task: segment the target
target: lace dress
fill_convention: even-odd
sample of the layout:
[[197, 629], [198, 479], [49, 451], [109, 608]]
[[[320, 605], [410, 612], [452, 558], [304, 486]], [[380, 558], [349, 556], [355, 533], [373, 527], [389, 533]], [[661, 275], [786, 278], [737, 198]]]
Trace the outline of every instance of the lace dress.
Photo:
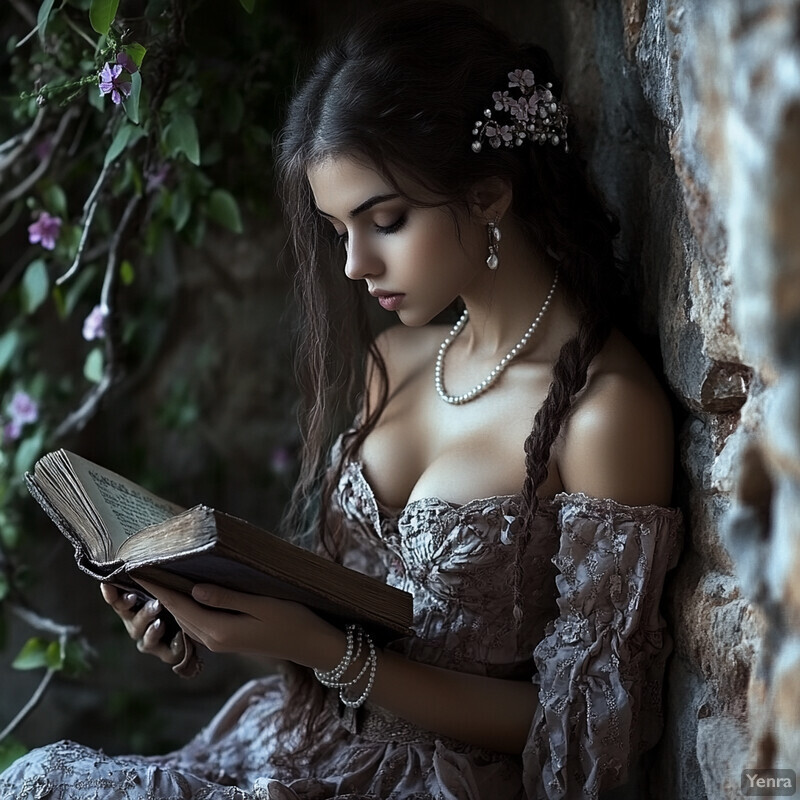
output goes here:
[[[538, 686], [540, 701], [523, 755], [512, 756], [484, 750], [422, 730], [368, 702], [355, 719], [341, 713], [334, 693], [328, 695], [312, 741], [303, 741], [303, 697], [292, 694], [281, 675], [250, 681], [235, 694], [205, 729], [182, 749], [162, 757], [112, 757], [67, 741], [32, 751], [0, 775], [0, 800], [257, 800], [495, 800], [597, 797], [598, 791], [624, 781], [635, 755], [652, 745], [660, 733], [661, 678], [669, 644], [658, 608], [665, 573], [677, 560], [680, 523], [679, 512], [653, 506], [633, 508], [580, 495], [561, 494], [541, 506], [525, 562], [526, 614], [521, 632], [514, 628], [510, 587], [519, 496], [492, 497], [458, 505], [431, 498], [416, 500], [398, 512], [380, 506], [357, 461], [346, 465], [333, 500], [349, 537], [348, 565], [377, 576], [415, 595], [414, 635], [389, 645], [412, 659], [460, 671], [510, 679], [531, 680]], [[302, 761], [276, 757], [298, 741], [306, 746]]]

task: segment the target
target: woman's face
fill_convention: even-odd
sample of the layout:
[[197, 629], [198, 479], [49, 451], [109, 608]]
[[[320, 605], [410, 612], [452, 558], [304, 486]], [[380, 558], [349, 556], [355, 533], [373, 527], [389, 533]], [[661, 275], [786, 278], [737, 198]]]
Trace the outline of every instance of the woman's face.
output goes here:
[[[330, 158], [308, 170], [308, 177], [319, 213], [332, 224], [346, 251], [345, 275], [350, 279], [365, 281], [367, 289], [386, 310], [395, 311], [403, 323], [410, 326], [424, 325], [466, 291], [479, 274], [485, 272], [486, 231], [484, 222], [457, 211], [445, 206], [426, 208], [411, 205], [373, 168], [351, 157], [342, 156]], [[424, 194], [411, 185], [407, 194], [424, 198]]]

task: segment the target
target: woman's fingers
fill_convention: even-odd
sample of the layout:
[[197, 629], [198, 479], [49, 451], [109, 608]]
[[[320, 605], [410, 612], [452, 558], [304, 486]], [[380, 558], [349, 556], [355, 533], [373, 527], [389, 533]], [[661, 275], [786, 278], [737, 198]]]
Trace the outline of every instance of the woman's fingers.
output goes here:
[[142, 600], [141, 596], [133, 592], [127, 592], [109, 584], [101, 584], [101, 591], [103, 598], [121, 618], [128, 634], [136, 643], [137, 649], [141, 652], [154, 655], [164, 662], [171, 664], [179, 663], [185, 655], [183, 637], [180, 632], [166, 642], [164, 638], [167, 626], [160, 615], [165, 611], [161, 603], [154, 597], [138, 607]]
[[155, 618], [145, 629], [141, 636], [137, 640], [137, 648], [142, 652], [152, 652], [159, 647], [163, 633], [162, 626], [163, 624], [161, 619]]
[[[155, 599], [150, 599], [142, 607], [126, 621], [126, 626], [131, 637], [137, 641], [143, 638], [146, 632], [159, 615], [163, 609], [159, 601]], [[163, 628], [160, 633], [163, 635]]]
[[147, 627], [142, 637], [136, 641], [137, 649], [141, 652], [158, 657], [163, 662], [173, 666], [183, 660], [185, 653], [184, 641], [181, 632], [177, 633], [170, 641], [164, 641], [165, 624], [161, 618], [157, 618]]
[[186, 652], [184, 636], [182, 632], [177, 632], [170, 643], [169, 647], [172, 659], [173, 659], [172, 663], [179, 663], [185, 656]]
[[101, 594], [106, 603], [113, 605], [114, 601], [118, 599], [119, 591], [116, 587], [110, 584], [102, 583], [100, 585]]
[[109, 604], [115, 611], [119, 615], [124, 618], [141, 599], [139, 596], [132, 592], [125, 592], [109, 584], [101, 584], [101, 593], [105, 602]]

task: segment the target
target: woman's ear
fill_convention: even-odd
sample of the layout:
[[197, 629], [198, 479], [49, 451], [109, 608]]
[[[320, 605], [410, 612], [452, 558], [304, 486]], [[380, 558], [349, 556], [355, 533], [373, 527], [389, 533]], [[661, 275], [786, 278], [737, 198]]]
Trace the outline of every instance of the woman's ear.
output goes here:
[[499, 177], [491, 177], [482, 180], [475, 184], [470, 192], [469, 198], [471, 213], [482, 222], [501, 220], [510, 207], [513, 199], [511, 183], [507, 180]]

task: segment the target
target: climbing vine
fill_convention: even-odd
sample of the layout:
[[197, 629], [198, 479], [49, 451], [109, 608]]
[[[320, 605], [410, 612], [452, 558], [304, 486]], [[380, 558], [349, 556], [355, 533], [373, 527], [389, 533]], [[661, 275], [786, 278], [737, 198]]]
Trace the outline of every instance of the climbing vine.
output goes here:
[[10, 735], [35, 706], [55, 674], [87, 670], [92, 654], [77, 625], [43, 618], [26, 595], [36, 569], [24, 560], [26, 494], [22, 478], [39, 456], [79, 432], [114, 393], [125, 392], [126, 381], [146, 370], [162, 344], [166, 328], [158, 322], [163, 290], [155, 291], [165, 251], [177, 247], [200, 248], [210, 227], [242, 233], [246, 216], [270, 214], [270, 151], [280, 97], [293, 75], [294, 37], [267, 0], [9, 0], [0, 14], [0, 38], [7, 42], [0, 66], [0, 604], [0, 640], [8, 614], [15, 614], [35, 631], [18, 654], [8, 654], [16, 668], [44, 670], [40, 686], [12, 721], [0, 721], [0, 767], [22, 747]]

